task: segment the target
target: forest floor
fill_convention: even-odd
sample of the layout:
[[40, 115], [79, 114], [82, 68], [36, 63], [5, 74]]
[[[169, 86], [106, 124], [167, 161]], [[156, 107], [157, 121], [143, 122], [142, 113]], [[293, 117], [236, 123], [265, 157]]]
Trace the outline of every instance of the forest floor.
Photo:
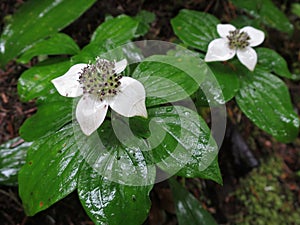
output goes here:
[[[228, 133], [219, 154], [219, 161], [224, 183], [222, 186], [212, 182], [199, 179], [186, 179], [185, 184], [190, 191], [214, 217], [219, 224], [254, 224], [248, 221], [262, 221], [255, 224], [270, 224], [269, 213], [274, 220], [286, 222], [277, 224], [300, 224], [300, 161], [300, 136], [293, 143], [285, 144], [278, 142], [269, 135], [259, 129], [248, 120], [236, 106], [235, 102], [231, 101], [227, 105], [228, 121], [230, 130], [235, 129], [249, 147], [251, 157], [241, 155], [238, 150], [233, 151], [229, 138], [237, 138]], [[95, 29], [104, 19], [105, 15], [111, 15], [115, 16], [123, 13], [134, 16], [142, 9], [155, 13], [156, 19], [151, 25], [150, 31], [144, 39], [172, 41], [176, 39], [169, 22], [183, 8], [209, 12], [218, 16], [222, 22], [228, 21], [236, 15], [233, 7], [226, 1], [216, 1], [195, 0], [181, 1], [117, 0], [113, 1], [98, 1], [76, 21], [62, 31], [73, 37], [80, 47], [88, 43], [92, 33]], [[32, 217], [26, 217], [21, 202], [18, 196], [18, 188], [10, 186], [0, 186], [0, 224], [5, 225], [40, 225], [93, 224], [84, 211], [75, 192], [46, 210]], [[22, 65], [12, 62], [8, 63], [5, 69], [0, 71], [0, 144], [17, 136], [19, 128], [25, 119], [37, 112], [34, 102], [22, 103], [19, 99], [17, 93], [17, 81], [22, 72], [34, 64], [34, 60], [28, 64]], [[292, 71], [299, 73], [300, 55], [300, 19], [290, 15], [290, 20], [295, 26], [295, 32], [291, 37], [271, 29], [264, 45], [277, 51], [286, 59]], [[170, 190], [165, 182], [156, 185], [151, 194], [152, 202], [151, 211], [145, 225], [177, 225]], [[0, 33], [3, 29], [5, 18], [13, 13], [23, 4], [23, 0], [0, 0]], [[295, 110], [300, 114], [300, 81], [293, 81], [285, 80], [290, 92]], [[287, 1], [276, 1], [278, 7], [285, 5], [285, 12], [289, 14], [290, 6]], [[266, 185], [260, 186], [264, 181]]]

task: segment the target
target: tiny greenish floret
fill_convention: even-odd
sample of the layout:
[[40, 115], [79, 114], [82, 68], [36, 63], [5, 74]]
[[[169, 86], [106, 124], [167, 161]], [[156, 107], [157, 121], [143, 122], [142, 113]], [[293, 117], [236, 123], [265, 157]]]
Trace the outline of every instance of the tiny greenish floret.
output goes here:
[[90, 94], [96, 96], [101, 102], [105, 98], [115, 96], [119, 90], [121, 84], [120, 80], [123, 76], [115, 73], [115, 61], [108, 61], [104, 59], [96, 58], [95, 64], [89, 64], [85, 67], [84, 67], [80, 73], [79, 80], [78, 82], [82, 85], [83, 94]]
[[247, 33], [247, 32], [242, 31], [241, 33], [239, 29], [235, 29], [237, 30], [229, 31], [229, 36], [225, 36], [228, 38], [229, 42], [229, 48], [232, 49], [243, 49], [248, 46], [249, 46], [249, 43], [250, 37]]

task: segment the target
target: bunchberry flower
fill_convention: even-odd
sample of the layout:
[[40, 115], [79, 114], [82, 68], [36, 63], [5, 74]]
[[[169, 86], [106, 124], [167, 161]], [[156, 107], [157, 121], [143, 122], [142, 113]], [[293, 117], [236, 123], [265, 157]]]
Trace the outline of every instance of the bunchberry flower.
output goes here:
[[119, 74], [126, 68], [127, 64], [126, 58], [118, 62], [97, 58], [95, 64], [77, 64], [73, 66], [63, 75], [51, 81], [54, 85], [60, 95], [67, 97], [77, 97], [82, 96], [76, 107], [76, 118], [84, 134], [89, 135], [93, 133], [104, 121], [109, 106], [116, 112], [123, 116], [128, 117], [138, 116], [147, 117], [147, 113], [145, 105], [145, 95], [146, 97], [144, 86], [138, 81], [130, 77], [126, 77]]
[[264, 41], [265, 36], [263, 32], [250, 26], [247, 26], [241, 29], [236, 29], [233, 25], [227, 24], [217, 24], [217, 31], [221, 38], [216, 39], [210, 42], [209, 44], [207, 53], [205, 57], [205, 62], [218, 61], [225, 61], [233, 58], [236, 54], [241, 63], [246, 66], [249, 70], [253, 71], [257, 62], [257, 55], [255, 51], [252, 47], [258, 46], [260, 44]]

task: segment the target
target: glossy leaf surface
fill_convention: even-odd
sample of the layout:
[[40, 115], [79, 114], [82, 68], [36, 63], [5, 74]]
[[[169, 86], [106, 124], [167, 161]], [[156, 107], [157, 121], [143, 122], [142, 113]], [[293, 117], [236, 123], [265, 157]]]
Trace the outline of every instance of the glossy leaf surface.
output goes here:
[[246, 115], [259, 127], [275, 137], [278, 140], [282, 142], [288, 142], [292, 141], [297, 137], [299, 129], [299, 121], [298, 117], [294, 111], [291, 102], [289, 93], [285, 83], [275, 76], [267, 72], [257, 69], [252, 73], [245, 70], [241, 77], [241, 88], [236, 97], [236, 100], [239, 106]]
[[148, 58], [137, 66], [136, 70], [133, 72], [132, 77], [142, 82], [145, 88], [147, 97], [146, 102], [147, 106], [151, 106], [169, 102], [173, 102], [187, 98], [199, 88], [199, 85], [205, 76], [209, 76], [210, 71], [206, 65], [201, 60], [194, 57], [186, 57], [164, 56], [154, 56]]
[[151, 122], [149, 126], [151, 134], [147, 141], [148, 145], [151, 150], [149, 157], [153, 163], [171, 175], [179, 172], [181, 176], [187, 177], [206, 176], [205, 178], [220, 181], [220, 171], [215, 165], [210, 168], [214, 170], [215, 174], [210, 177], [209, 170], [205, 171], [211, 164], [214, 164], [218, 162], [213, 162], [218, 152], [218, 147], [211, 135], [209, 129], [203, 119], [194, 111], [182, 106], [166, 107], [161, 107], [149, 110], [149, 118], [151, 118]]
[[45, 62], [43, 62], [29, 69], [22, 73], [18, 81], [18, 91], [20, 98], [24, 101], [28, 101], [38, 97], [47, 96], [52, 92], [56, 91], [54, 86], [51, 82], [51, 80], [64, 74], [68, 70], [70, 66], [70, 62], [67, 60], [56, 59], [52, 59]]
[[286, 32], [290, 34], [293, 32], [293, 26], [283, 12], [275, 6], [272, 0], [242, 0], [244, 1], [236, 0], [231, 0], [234, 5], [239, 8], [246, 11], [247, 12], [252, 16], [259, 19], [261, 22], [269, 26], [284, 32]]
[[[106, 52], [117, 47], [126, 43], [133, 39], [136, 35], [137, 28], [141, 22], [130, 17], [125, 15], [121, 15], [115, 18], [111, 18], [100, 24], [93, 34], [90, 43], [84, 47], [78, 55], [73, 56], [71, 60], [73, 64], [78, 63], [86, 63], [93, 62], [96, 57], [100, 57], [104, 58], [109, 59], [110, 57], [116, 60], [119, 57], [114, 57], [114, 55], [108, 55], [108, 58], [104, 56]], [[119, 54], [121, 52], [113, 52], [108, 53], [115, 53]]]
[[179, 13], [176, 17], [171, 20], [171, 24], [173, 29], [175, 33], [179, 38], [182, 41], [189, 46], [206, 52], [209, 42], [216, 38], [220, 37], [217, 32], [216, 27], [220, 22], [217, 18], [210, 14], [202, 12], [184, 9], [179, 12]]
[[60, 1], [46, 0], [42, 1], [36, 0], [31, 0], [24, 3], [17, 13], [13, 15], [9, 23], [7, 23], [0, 38], [0, 67], [2, 67], [10, 60], [17, 56], [34, 43], [39, 40], [57, 32], [69, 24], [77, 18], [93, 4], [97, 0], [58, 0]]
[[28, 148], [31, 146], [31, 142], [24, 142], [20, 137], [16, 137], [0, 145], [0, 184], [7, 185], [17, 185], [17, 175], [21, 167], [25, 162], [25, 159]]
[[[224, 64], [219, 62], [215, 62], [211, 63], [208, 63], [209, 68], [211, 69], [222, 91], [223, 97], [224, 97], [224, 101], [227, 102], [233, 98], [238, 90], [239, 90], [239, 79], [234, 70], [235, 69], [231, 67], [229, 63], [228, 64]], [[214, 93], [211, 94], [214, 95]]]
[[[124, 214], [119, 214], [115, 217], [110, 217], [113, 210], [112, 205], [119, 201], [120, 197], [112, 198], [111, 203], [108, 199], [104, 206], [99, 199], [91, 197], [102, 194], [98, 191], [107, 189], [118, 190], [118, 196], [122, 194], [120, 190], [124, 190], [129, 200], [132, 204], [132, 208], [126, 206], [128, 210], [137, 209], [135, 203], [144, 202], [148, 199], [149, 187], [154, 181], [155, 171], [155, 165], [170, 173], [174, 173], [186, 165], [187, 163], [188, 167], [181, 171], [183, 175], [188, 172], [185, 176], [199, 175], [209, 179], [217, 180], [215, 175], [219, 173], [216, 166], [210, 167], [210, 173], [206, 173], [205, 169], [212, 163], [217, 153], [217, 147], [215, 143], [210, 137], [209, 129], [197, 113], [187, 108], [178, 106], [173, 106], [148, 109], [149, 120], [145, 120], [147, 126], [142, 122], [140, 133], [145, 135], [144, 137], [135, 135], [126, 131], [126, 118], [120, 117], [112, 117], [112, 124], [108, 121], [101, 125], [97, 133], [93, 136], [88, 137], [82, 134], [76, 123], [66, 125], [60, 130], [49, 134], [34, 142], [29, 151], [26, 162], [19, 174], [20, 194], [28, 215], [32, 215], [48, 207], [67, 195], [76, 188], [79, 170], [83, 179], [79, 191], [80, 197], [87, 212], [97, 223], [102, 220], [117, 224]], [[148, 202], [139, 216], [129, 216], [128, 220], [133, 224], [137, 224], [144, 220], [149, 208]], [[96, 169], [96, 173], [87, 169], [80, 167], [82, 158]], [[93, 176], [100, 174], [111, 179], [110, 181], [118, 181], [117, 185], [107, 181], [97, 179]], [[120, 181], [129, 185], [128, 189], [119, 185]], [[143, 185], [135, 185], [129, 186], [133, 181]], [[217, 169], [210, 177], [211, 169]], [[122, 201], [120, 208], [125, 207]], [[197, 171], [191, 173], [191, 168]], [[98, 185], [104, 185], [102, 189]], [[209, 165], [206, 163], [211, 159]]]
[[[193, 155], [193, 160], [183, 167], [176, 175], [188, 178], [199, 178], [212, 180], [218, 183], [218, 184], [222, 184], [223, 182], [221, 173], [218, 162], [218, 158], [216, 157], [211, 163], [208, 167], [203, 170], [199, 169], [199, 165], [198, 163], [201, 163], [201, 160], [198, 162], [197, 158], [197, 154]], [[199, 159], [199, 154], [198, 157]]]
[[77, 54], [80, 50], [78, 46], [72, 38], [65, 34], [61, 33], [57, 33], [46, 39], [36, 43], [30, 49], [26, 50], [24, 54], [22, 54], [18, 61], [22, 63], [26, 63], [30, 61], [31, 58], [35, 56], [46, 55], [73, 55]]
[[100, 25], [95, 31], [92, 36], [91, 41], [92, 43], [110, 42], [115, 45], [119, 45], [124, 44], [130, 40], [135, 37], [135, 35], [139, 22], [128, 16], [124, 15], [120, 15], [120, 16], [110, 19], [107, 20]]
[[217, 224], [213, 217], [201, 206], [200, 202], [174, 179], [170, 179], [170, 181], [169, 181], [173, 195], [174, 200], [176, 209], [176, 213], [179, 225], [193, 224], [198, 225], [217, 225]]
[[61, 96], [57, 93], [52, 93], [46, 97], [37, 101], [38, 111], [32, 116], [25, 121], [22, 125], [19, 131], [21, 137], [28, 141], [32, 141], [55, 132], [68, 123], [72, 120], [72, 111], [75, 106], [72, 98], [68, 98]]
[[292, 74], [290, 72], [288, 68], [287, 63], [284, 58], [275, 51], [271, 49], [265, 48], [256, 48], [256, 49], [258, 56], [258, 66], [264, 70], [268, 71], [269, 72], [273, 72], [280, 76], [288, 78], [292, 78]]
[[77, 147], [76, 140], [73, 135], [73, 128], [71, 124], [63, 128], [59, 131], [38, 140], [34, 142], [28, 152], [26, 163], [19, 172], [18, 183], [19, 181], [19, 191], [26, 213], [30, 216], [47, 208], [59, 200], [60, 200], [72, 192], [77, 187], [77, 177], [81, 160], [80, 153]]
[[87, 213], [96, 224], [101, 224], [117, 225], [121, 224], [140, 225], [146, 218], [150, 209], [151, 204], [149, 196], [149, 193], [153, 186], [130, 186], [113, 182], [103, 177], [96, 171], [91, 168], [88, 164], [84, 164], [81, 171], [78, 183], [78, 192], [80, 200]]

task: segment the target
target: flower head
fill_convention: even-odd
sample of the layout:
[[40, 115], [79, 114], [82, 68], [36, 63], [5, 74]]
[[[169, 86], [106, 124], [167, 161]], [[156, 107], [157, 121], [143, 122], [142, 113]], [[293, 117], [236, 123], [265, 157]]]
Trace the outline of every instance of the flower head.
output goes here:
[[205, 62], [218, 61], [224, 61], [233, 58], [236, 54], [241, 63], [246, 66], [249, 70], [253, 71], [257, 62], [257, 55], [255, 51], [252, 47], [258, 46], [260, 44], [264, 41], [265, 36], [263, 32], [250, 26], [247, 26], [241, 29], [236, 29], [233, 25], [227, 24], [217, 24], [217, 31], [221, 38], [216, 39], [210, 42], [209, 44], [207, 53], [205, 57]]
[[105, 59], [96, 58], [96, 62], [93, 64], [77, 64], [71, 67], [64, 75], [54, 79], [51, 81], [61, 96], [70, 97], [77, 97], [82, 96], [76, 107], [76, 118], [84, 134], [89, 135], [93, 133], [104, 121], [109, 106], [115, 111], [121, 115], [128, 117], [138, 116], [147, 117], [147, 113], [145, 105], [145, 90], [143, 85], [138, 81], [130, 77], [126, 77], [119, 74], [127, 67], [127, 62], [125, 59], [118, 62], [113, 61], [109, 61]]

